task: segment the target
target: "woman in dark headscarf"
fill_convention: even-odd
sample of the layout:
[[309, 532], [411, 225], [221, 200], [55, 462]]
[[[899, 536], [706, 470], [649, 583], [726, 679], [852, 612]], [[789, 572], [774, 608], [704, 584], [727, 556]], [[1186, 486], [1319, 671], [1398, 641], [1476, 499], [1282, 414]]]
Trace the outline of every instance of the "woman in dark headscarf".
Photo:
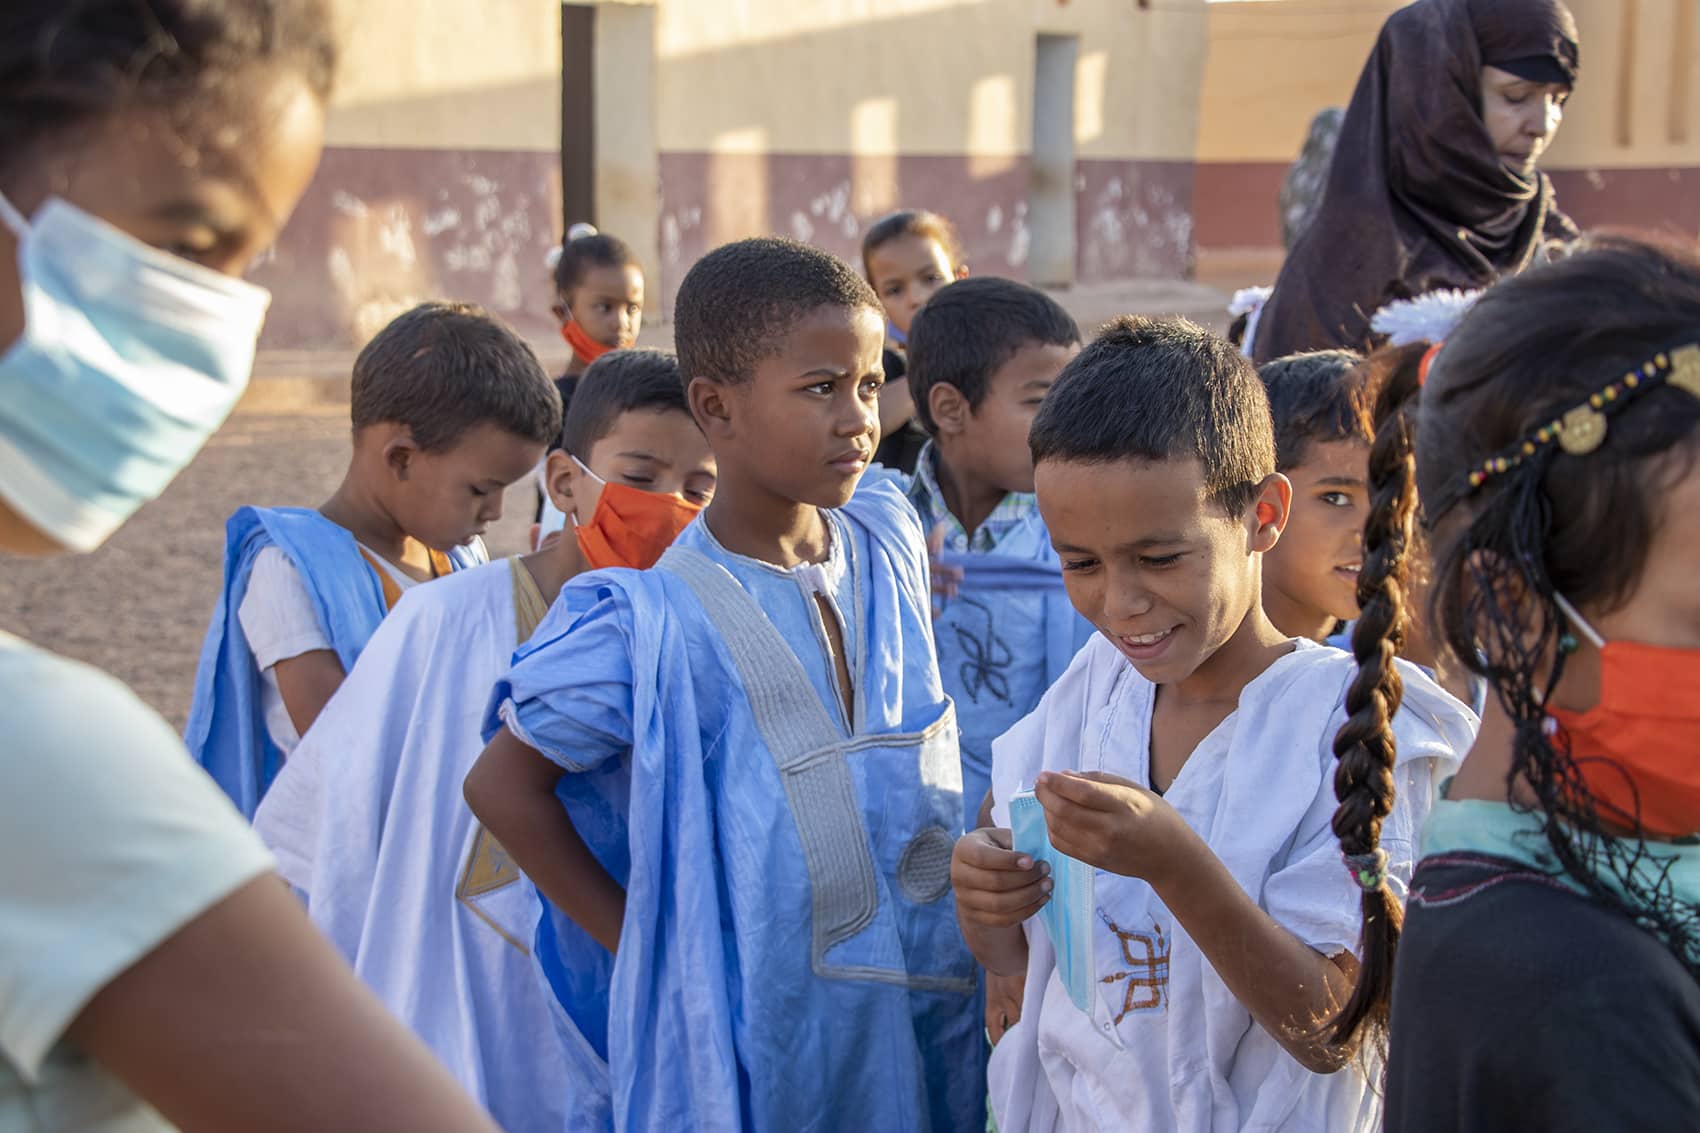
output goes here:
[[1579, 45], [1574, 19], [1561, 0], [1418, 0], [1388, 17], [1347, 110], [1322, 205], [1288, 256], [1250, 346], [1258, 362], [1305, 350], [1367, 345], [1370, 318], [1383, 304], [1440, 287], [1480, 287], [1527, 267], [1550, 241], [1574, 239], [1577, 230], [1556, 206], [1550, 181], [1535, 166], [1556, 131], [1579, 70]]

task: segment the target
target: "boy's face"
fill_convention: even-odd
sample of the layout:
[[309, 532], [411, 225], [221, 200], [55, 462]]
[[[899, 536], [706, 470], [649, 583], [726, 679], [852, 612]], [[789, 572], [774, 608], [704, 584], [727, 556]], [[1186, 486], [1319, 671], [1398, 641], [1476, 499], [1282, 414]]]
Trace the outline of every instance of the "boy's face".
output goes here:
[[570, 455], [561, 450], [549, 455], [547, 478], [554, 505], [581, 523], [590, 523], [605, 484], [622, 484], [648, 492], [670, 495], [702, 507], [712, 499], [716, 483], [716, 465], [705, 438], [688, 413], [675, 409], [653, 408], [631, 410], [620, 415], [604, 437], [592, 444], [584, 462], [595, 476], [585, 476]]
[[560, 296], [553, 310], [564, 324], [569, 316], [594, 340], [613, 349], [628, 349], [635, 345], [641, 328], [644, 299], [644, 276], [636, 265], [608, 266], [590, 267], [570, 296]]
[[759, 361], [748, 380], [728, 385], [697, 377], [693, 383], [692, 403], [718, 460], [721, 484], [754, 489], [774, 500], [833, 508], [847, 503], [879, 440], [879, 395], [882, 384], [883, 325], [873, 308], [825, 306], [798, 320], [777, 352]]
[[1357, 617], [1356, 587], [1362, 559], [1362, 531], [1367, 512], [1367, 465], [1370, 446], [1356, 439], [1309, 444], [1304, 460], [1286, 473], [1293, 485], [1292, 513], [1277, 548], [1264, 561], [1264, 585], [1267, 593], [1278, 593], [1289, 607], [1344, 621]]
[[940, 441], [949, 463], [1005, 492], [1033, 492], [1034, 470], [1027, 438], [1043, 398], [1067, 363], [1078, 353], [1081, 347], [1028, 342], [990, 376], [986, 395], [979, 407], [958, 415], [959, 432], [940, 421]]
[[909, 333], [913, 317], [934, 293], [956, 278], [957, 270], [937, 240], [920, 235], [905, 235], [887, 241], [870, 251], [867, 257], [868, 274], [889, 320], [905, 335]]
[[407, 444], [386, 446], [385, 453], [393, 476], [389, 502], [392, 516], [405, 533], [439, 552], [468, 543], [502, 515], [504, 489], [532, 471], [540, 460], [547, 446], [515, 436], [490, 422], [482, 422], [467, 431], [455, 444], [439, 452], [424, 452]]
[[[1244, 516], [1230, 517], [1206, 495], [1202, 465], [1194, 457], [1153, 461], [1133, 459], [1098, 464], [1046, 459], [1036, 467], [1038, 503], [1061, 561], [1071, 603], [1153, 683], [1172, 684], [1185, 680], [1230, 639], [1259, 602], [1259, 554], [1275, 544], [1281, 516], [1259, 517], [1260, 499]], [[1280, 477], [1271, 477], [1267, 484], [1283, 487]]]

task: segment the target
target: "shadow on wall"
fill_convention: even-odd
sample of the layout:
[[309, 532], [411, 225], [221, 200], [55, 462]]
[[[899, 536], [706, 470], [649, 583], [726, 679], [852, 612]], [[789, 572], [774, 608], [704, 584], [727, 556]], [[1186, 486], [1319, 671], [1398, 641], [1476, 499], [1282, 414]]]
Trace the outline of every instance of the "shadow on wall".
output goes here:
[[[481, 304], [530, 335], [548, 338], [556, 328], [548, 309], [554, 297], [543, 259], [559, 238], [560, 168], [556, 151], [337, 147], [327, 148], [319, 169], [277, 247], [253, 270], [252, 279], [273, 291], [273, 305], [261, 346], [273, 350], [356, 349], [398, 313], [425, 299], [448, 298]], [[516, 97], [539, 99], [546, 106], [559, 95], [553, 84], [533, 82], [499, 90], [459, 92], [455, 97], [488, 97], [507, 106]]]

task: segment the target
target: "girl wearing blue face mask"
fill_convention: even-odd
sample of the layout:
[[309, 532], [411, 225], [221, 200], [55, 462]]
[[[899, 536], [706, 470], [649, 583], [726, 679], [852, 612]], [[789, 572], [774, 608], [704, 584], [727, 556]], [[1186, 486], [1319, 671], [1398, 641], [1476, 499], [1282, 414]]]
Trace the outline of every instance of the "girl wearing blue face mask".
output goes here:
[[[172, 478], [230, 411], [247, 380], [268, 296], [235, 277], [275, 236], [316, 168], [336, 47], [323, 0], [11, 0], [0, 7], [0, 550], [17, 554], [91, 550]], [[164, 722], [112, 678], [0, 633], [0, 1128], [104, 1130], [493, 1130], [485, 1117], [356, 983], [274, 875], [270, 858]]]

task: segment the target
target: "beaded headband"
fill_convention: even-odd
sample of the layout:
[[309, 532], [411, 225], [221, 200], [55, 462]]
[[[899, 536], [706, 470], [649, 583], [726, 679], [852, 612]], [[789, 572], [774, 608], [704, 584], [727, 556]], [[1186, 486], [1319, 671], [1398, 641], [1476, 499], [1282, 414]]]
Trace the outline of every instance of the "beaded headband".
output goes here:
[[1660, 352], [1636, 370], [1632, 370], [1508, 448], [1469, 472], [1467, 479], [1468, 487], [1459, 497], [1475, 491], [1493, 477], [1512, 470], [1554, 442], [1569, 455], [1582, 456], [1597, 450], [1604, 442], [1608, 427], [1608, 415], [1621, 409], [1643, 392], [1660, 385], [1675, 386], [1700, 400], [1700, 343], [1691, 343], [1667, 352]]

